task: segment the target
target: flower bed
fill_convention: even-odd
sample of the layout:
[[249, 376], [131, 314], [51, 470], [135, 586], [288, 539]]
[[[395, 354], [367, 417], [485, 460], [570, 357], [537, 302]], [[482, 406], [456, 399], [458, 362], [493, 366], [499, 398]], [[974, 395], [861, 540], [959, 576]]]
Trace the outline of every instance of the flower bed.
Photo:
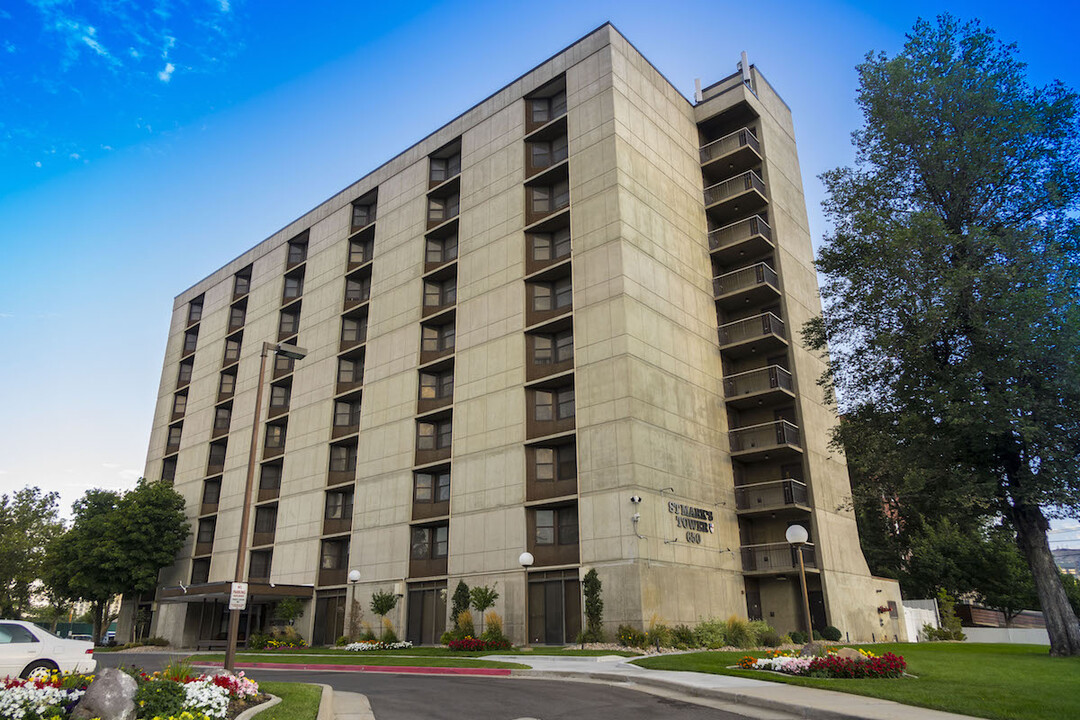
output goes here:
[[458, 640], [451, 640], [446, 644], [451, 651], [479, 651], [502, 650], [508, 650], [512, 648], [511, 644], [507, 639], [493, 640], [486, 640], [468, 637]]
[[344, 646], [345, 650], [358, 652], [380, 650], [393, 650], [410, 649], [414, 645], [409, 641], [402, 641], [389, 643], [380, 641], [363, 641], [361, 642], [354, 642]]
[[739, 668], [751, 670], [763, 670], [810, 677], [848, 679], [875, 678], [896, 678], [902, 676], [906, 668], [906, 663], [902, 657], [889, 653], [879, 656], [859, 648], [859, 657], [841, 656], [831, 649], [824, 656], [799, 656], [791, 652], [772, 652], [762, 659], [746, 655], [738, 664]]

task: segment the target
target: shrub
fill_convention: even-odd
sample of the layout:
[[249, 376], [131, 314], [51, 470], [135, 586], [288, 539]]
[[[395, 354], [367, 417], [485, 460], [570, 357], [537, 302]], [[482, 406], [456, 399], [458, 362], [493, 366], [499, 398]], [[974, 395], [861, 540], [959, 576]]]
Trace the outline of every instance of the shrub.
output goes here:
[[190, 679], [194, 679], [196, 675], [193, 671], [190, 659], [185, 658], [183, 659], [175, 659], [169, 662], [160, 675], [165, 679], [180, 683], [186, 682]]
[[619, 626], [617, 633], [617, 638], [619, 643], [625, 646], [630, 647], [642, 648], [646, 645], [647, 639], [646, 634], [642, 631], [625, 624]]
[[695, 646], [713, 649], [723, 647], [727, 645], [727, 630], [726, 625], [722, 620], [714, 619], [709, 619], [701, 622], [694, 630]]
[[792, 631], [789, 635], [792, 643], [801, 645], [806, 644], [808, 639], [805, 632], [796, 630], [797, 631]]
[[450, 631], [445, 631], [440, 637], [440, 644], [444, 645], [448, 645], [450, 641], [455, 639], [453, 633]]
[[659, 622], [654, 618], [650, 623], [650, 627], [646, 634], [646, 644], [659, 647], [670, 647], [672, 644], [672, 631], [666, 624]]
[[763, 634], [773, 629], [768, 623], [762, 620], [753, 620], [748, 622], [749, 629], [752, 636], [754, 645], [762, 645], [760, 639]]
[[820, 641], [824, 639], [822, 635], [817, 629], [813, 630], [813, 639], [816, 641]]
[[266, 648], [271, 638], [270, 634], [259, 632], [253, 632], [247, 639], [247, 647], [250, 649], [261, 650]]
[[728, 644], [735, 647], [744, 648], [753, 647], [756, 643], [756, 638], [753, 633], [749, 622], [736, 616], [732, 615], [727, 621], [726, 626], [726, 637]]
[[382, 626], [383, 624], [381, 639], [382, 643], [392, 644], [398, 642], [398, 638], [394, 630], [392, 622], [387, 617], [382, 617]]
[[822, 637], [826, 640], [835, 642], [841, 640], [842, 636], [842, 632], [834, 626], [829, 625], [822, 630], [821, 633]]
[[361, 625], [362, 630], [361, 637], [361, 641], [368, 642], [374, 642], [378, 641], [378, 638], [373, 631], [370, 625], [366, 622], [362, 622]]
[[784, 643], [784, 639], [778, 633], [778, 632], [770, 627], [765, 631], [759, 634], [757, 642], [759, 646], [770, 647], [777, 647]]
[[337, 638], [335, 645], [339, 647], [345, 646], [348, 642], [348, 638], [344, 635]]
[[137, 688], [134, 699], [136, 706], [144, 717], [172, 717], [181, 715], [186, 698], [186, 694], [183, 685], [177, 682], [168, 682], [157, 681], [141, 683]]
[[503, 628], [502, 618], [495, 611], [491, 611], [485, 614], [485, 628], [482, 634], [481, 638], [487, 641], [497, 641], [505, 639]]
[[480, 651], [503, 650], [511, 649], [512, 645], [505, 638], [500, 640], [487, 640], [472, 638], [467, 638], [463, 639], [455, 639], [451, 640], [447, 643], [448, 647], [451, 651]]
[[468, 585], [463, 581], [459, 581], [452, 597], [452, 602], [450, 616], [456, 620], [461, 612], [469, 610], [470, 604], [470, 590]]
[[693, 647], [696, 645], [696, 641], [693, 629], [683, 623], [672, 627], [672, 641], [675, 647], [682, 649]]
[[463, 639], [476, 636], [472, 613], [467, 609], [462, 611], [457, 615], [456, 622], [456, 639]]
[[275, 609], [275, 617], [284, 621], [291, 625], [296, 619], [303, 616], [303, 601], [295, 597], [288, 597], [278, 603]]
[[585, 601], [585, 608], [586, 628], [584, 634], [584, 641], [591, 642], [603, 642], [603, 610], [604, 604], [601, 596], [602, 584], [595, 569], [590, 569], [583, 579], [583, 590]]

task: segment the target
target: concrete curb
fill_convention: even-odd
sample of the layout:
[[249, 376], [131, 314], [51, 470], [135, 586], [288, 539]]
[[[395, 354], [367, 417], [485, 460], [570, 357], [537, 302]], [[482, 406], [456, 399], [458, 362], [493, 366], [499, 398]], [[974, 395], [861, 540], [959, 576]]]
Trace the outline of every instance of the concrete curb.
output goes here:
[[[310, 664], [276, 663], [236, 663], [235, 668], [246, 669], [342, 672], [373, 672], [411, 674], [494, 676], [508, 677], [514, 670], [506, 668], [461, 668], [410, 666], [397, 666]], [[222, 663], [208, 663], [197, 663], [195, 667], [222, 667]]]
[[315, 720], [335, 720], [334, 703], [334, 692], [331, 686], [326, 684], [315, 684], [322, 688], [319, 709]]
[[234, 720], [248, 720], [259, 713], [280, 703], [281, 699], [280, 697], [268, 694], [269, 700], [256, 706], [249, 708], [238, 715]]

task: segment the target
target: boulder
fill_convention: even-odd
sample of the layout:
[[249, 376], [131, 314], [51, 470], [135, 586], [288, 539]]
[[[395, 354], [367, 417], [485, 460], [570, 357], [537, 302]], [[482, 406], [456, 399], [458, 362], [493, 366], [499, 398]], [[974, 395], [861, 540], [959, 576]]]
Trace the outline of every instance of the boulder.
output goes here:
[[836, 656], [840, 658], [849, 660], [860, 661], [864, 659], [864, 656], [856, 649], [844, 647], [836, 651]]
[[134, 697], [137, 689], [137, 683], [130, 675], [118, 669], [108, 668], [99, 672], [89, 686], [70, 716], [72, 720], [89, 720], [96, 717], [102, 720], [134, 720], [136, 716]]
[[816, 641], [812, 641], [804, 645], [799, 654], [802, 657], [813, 657], [821, 655], [824, 650], [824, 646]]

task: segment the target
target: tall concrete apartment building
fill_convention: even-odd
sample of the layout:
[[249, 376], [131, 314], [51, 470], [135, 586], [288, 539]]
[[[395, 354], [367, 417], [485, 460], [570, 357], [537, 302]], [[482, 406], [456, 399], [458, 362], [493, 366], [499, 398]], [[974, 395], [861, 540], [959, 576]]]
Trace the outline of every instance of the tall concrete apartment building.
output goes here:
[[[259, 422], [251, 528], [244, 565], [251, 590], [240, 637], [266, 627], [279, 600], [299, 596], [308, 608], [297, 626], [314, 644], [331, 643], [344, 632], [353, 596], [363, 610], [376, 589], [401, 596], [389, 620], [413, 642], [435, 643], [448, 623], [448, 599], [458, 582], [496, 586], [507, 632], [517, 642], [571, 643], [582, 626], [581, 578], [594, 567], [602, 580], [606, 624], [695, 623], [707, 617], [760, 617], [783, 632], [804, 627], [797, 557], [784, 538], [789, 524], [803, 524], [811, 534], [805, 557], [814, 626], [836, 625], [853, 639], [905, 636], [897, 584], [870, 576], [859, 546], [844, 458], [826, 445], [836, 418], [815, 382], [824, 365], [798, 342], [800, 326], [820, 310], [790, 110], [754, 66], [744, 66], [688, 101], [609, 23], [589, 34], [176, 297], [145, 476], [170, 481], [185, 498], [194, 533], [154, 595], [128, 604], [125, 620], [152, 617], [152, 632], [187, 646], [226, 638], [228, 589], [235, 567], [263, 343], [293, 343], [309, 351], [303, 360], [271, 355]], [[536, 560], [526, 572], [518, 561], [525, 550]]]

